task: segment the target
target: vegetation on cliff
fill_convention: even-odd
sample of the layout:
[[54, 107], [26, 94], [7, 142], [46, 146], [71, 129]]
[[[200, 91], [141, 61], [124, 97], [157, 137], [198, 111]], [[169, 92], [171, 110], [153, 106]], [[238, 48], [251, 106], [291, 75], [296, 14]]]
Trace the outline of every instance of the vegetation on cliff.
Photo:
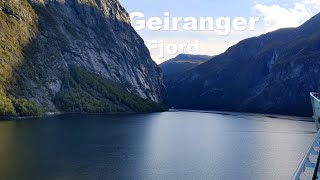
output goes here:
[[2, 92], [0, 92], [0, 115], [3, 116], [15, 116], [16, 114], [16, 112], [14, 108], [11, 100]]
[[162, 84], [161, 72], [158, 66], [151, 60], [150, 55], [142, 40], [130, 25], [130, 19], [128, 14], [116, 0], [104, 1], [84, 0], [61, 3], [56, 1], [26, 0], [0, 0], [0, 116], [39, 116], [45, 111], [80, 112], [98, 113], [113, 112], [140, 112], [163, 111], [164, 107], [152, 101], [161, 102], [164, 88]]
[[2, 92], [0, 92], [0, 116], [39, 116], [43, 115], [44, 111], [43, 108], [38, 105], [27, 100], [26, 99], [16, 98], [12, 96], [6, 96], [6, 94]]
[[14, 81], [13, 74], [14, 68], [18, 66], [21, 62], [22, 58], [22, 49], [37, 32], [37, 17], [35, 13], [29, 3], [25, 0], [16, 1], [10, 0], [5, 1], [0, 1], [0, 51], [0, 88], [3, 89], [8, 86], [8, 84]]
[[0, 35], [0, 104], [0, 116], [38, 116], [42, 115], [43, 111], [39, 106], [25, 99], [17, 98], [10, 96], [5, 93], [10, 85], [16, 82], [15, 78], [13, 74], [15, 69], [22, 64], [23, 54], [22, 49], [37, 32], [37, 17], [35, 13], [29, 3], [25, 0], [17, 1], [9, 0], [7, 1], [0, 1], [0, 28], [1, 26]]
[[134, 112], [142, 112], [163, 111], [167, 110], [163, 106], [159, 104], [147, 99], [143, 99], [129, 92], [126, 88], [119, 84], [95, 74], [88, 71], [75, 65], [72, 65], [69, 70], [72, 73], [66, 73], [62, 89], [59, 93], [54, 101], [58, 108], [64, 111], [71, 112], [85, 112], [94, 113], [117, 112], [125, 112], [129, 111]]

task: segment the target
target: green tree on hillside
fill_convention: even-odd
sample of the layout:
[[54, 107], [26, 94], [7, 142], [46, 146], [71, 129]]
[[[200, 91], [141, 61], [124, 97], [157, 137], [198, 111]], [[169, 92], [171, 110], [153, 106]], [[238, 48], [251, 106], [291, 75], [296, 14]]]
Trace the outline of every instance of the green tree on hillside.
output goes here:
[[130, 110], [134, 112], [149, 112], [162, 111], [166, 110], [163, 106], [159, 104], [148, 99], [144, 99], [135, 95], [131, 93], [122, 85], [97, 75], [75, 65], [70, 67], [70, 71], [71, 77], [67, 72], [64, 80], [64, 84], [61, 91], [55, 99], [55, 103], [61, 110], [69, 112], [85, 112], [94, 113], [117, 112], [121, 112]]
[[6, 97], [4, 93], [0, 92], [0, 116], [12, 116], [16, 115], [16, 112], [13, 105], [11, 100], [10, 99]]

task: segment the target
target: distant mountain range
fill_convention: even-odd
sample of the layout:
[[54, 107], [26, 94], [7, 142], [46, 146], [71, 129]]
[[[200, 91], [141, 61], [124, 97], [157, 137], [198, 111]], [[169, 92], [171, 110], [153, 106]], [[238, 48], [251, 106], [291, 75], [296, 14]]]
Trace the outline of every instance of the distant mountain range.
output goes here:
[[174, 78], [180, 74], [192, 69], [193, 68], [207, 61], [212, 58], [212, 56], [200, 55], [180, 54], [174, 58], [164, 62], [159, 65], [162, 70], [164, 83], [166, 85]]
[[224, 53], [215, 57], [208, 61], [192, 69], [177, 76], [167, 85], [168, 95], [167, 104], [179, 108], [220, 110], [233, 111], [241, 111], [298, 115], [309, 116], [312, 114], [309, 93], [311, 91], [320, 91], [320, 13], [299, 27], [282, 29], [256, 37], [244, 40], [231, 47]]
[[197, 66], [198, 65], [203, 63], [207, 61], [212, 58], [212, 56], [200, 55], [180, 54], [174, 58], [164, 62], [159, 65], [161, 68], [163, 72], [163, 75], [166, 76], [170, 75], [179, 74], [186, 71], [191, 69]]

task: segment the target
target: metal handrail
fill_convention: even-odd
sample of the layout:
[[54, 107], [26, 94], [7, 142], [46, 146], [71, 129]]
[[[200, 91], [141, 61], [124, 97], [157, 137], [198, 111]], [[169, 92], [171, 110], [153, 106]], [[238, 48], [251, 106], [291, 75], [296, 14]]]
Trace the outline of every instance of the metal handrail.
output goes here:
[[318, 156], [315, 169], [313, 175], [312, 180], [316, 180], [318, 178], [318, 174], [320, 159], [320, 155], [318, 155]]
[[[314, 147], [318, 147], [316, 145], [318, 144], [319, 147], [319, 143], [318, 141], [320, 138], [320, 131], [318, 131], [312, 142], [312, 143], [309, 148], [307, 153], [305, 155], [298, 168], [294, 174], [292, 178], [292, 180], [300, 180], [300, 177], [301, 175], [304, 171], [308, 163], [314, 164], [310, 162], [309, 158], [311, 154], [311, 152], [315, 151], [314, 148]], [[319, 152], [317, 152], [318, 154], [319, 157]], [[316, 166], [316, 164], [313, 165]]]
[[[318, 129], [318, 131], [312, 142], [312, 143], [309, 148], [303, 159], [299, 165], [299, 166], [292, 178], [292, 180], [300, 180], [300, 177], [307, 167], [315, 169], [314, 170], [312, 179], [317, 179], [318, 170], [319, 166], [320, 156], [320, 151], [318, 148], [317, 152], [314, 148], [317, 147], [319, 148], [320, 146], [320, 134], [318, 118], [320, 115], [320, 94], [318, 93], [312, 92], [310, 93], [312, 106], [314, 115], [313, 116], [314, 121], [315, 119], [316, 126]], [[317, 155], [317, 162], [315, 163], [310, 162], [311, 153], [313, 155]]]
[[[319, 112], [320, 96], [320, 94], [318, 93], [310, 93], [312, 100], [313, 111], [314, 113], [313, 117], [315, 121], [317, 127], [319, 130], [319, 114], [320, 116]], [[313, 174], [312, 180], [314, 180], [318, 179], [318, 175], [320, 159], [320, 154], [318, 154], [318, 158], [317, 159], [315, 168]], [[318, 105], [317, 106], [315, 101], [317, 101]]]
[[312, 92], [311, 91], [310, 96], [318, 100], [319, 102], [320, 100], [320, 93]]

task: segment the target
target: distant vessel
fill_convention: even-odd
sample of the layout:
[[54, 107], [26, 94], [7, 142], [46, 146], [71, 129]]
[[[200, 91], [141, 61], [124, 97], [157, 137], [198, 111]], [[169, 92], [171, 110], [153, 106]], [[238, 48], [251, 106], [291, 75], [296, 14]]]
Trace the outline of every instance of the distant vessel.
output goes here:
[[295, 173], [292, 179], [293, 180], [307, 179], [314, 180], [319, 179], [320, 175], [319, 169], [320, 155], [320, 130], [319, 132], [320, 126], [320, 93], [316, 93], [312, 92], [310, 94], [313, 111], [313, 115], [312, 117], [315, 122], [317, 130], [318, 131], [311, 145]]

